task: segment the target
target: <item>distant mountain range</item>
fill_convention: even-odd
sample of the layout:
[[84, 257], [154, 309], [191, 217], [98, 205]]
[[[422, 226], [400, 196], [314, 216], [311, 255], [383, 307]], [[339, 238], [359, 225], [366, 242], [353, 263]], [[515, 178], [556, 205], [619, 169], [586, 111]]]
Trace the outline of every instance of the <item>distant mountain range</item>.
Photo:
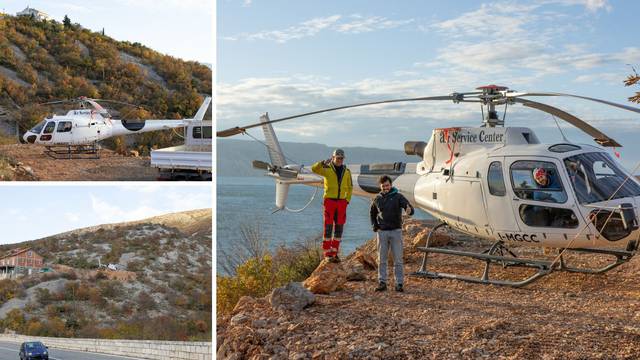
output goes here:
[[[268, 154], [264, 145], [256, 141], [229, 139], [218, 139], [217, 144], [217, 176], [262, 176], [264, 172], [252, 168], [251, 164], [254, 159], [269, 162]], [[347, 164], [387, 163], [392, 162], [416, 162], [420, 159], [415, 156], [408, 156], [403, 151], [372, 148], [344, 146]], [[311, 165], [317, 161], [329, 158], [334, 148], [326, 145], [315, 143], [305, 143], [281, 142], [284, 154], [293, 161], [306, 165]]]

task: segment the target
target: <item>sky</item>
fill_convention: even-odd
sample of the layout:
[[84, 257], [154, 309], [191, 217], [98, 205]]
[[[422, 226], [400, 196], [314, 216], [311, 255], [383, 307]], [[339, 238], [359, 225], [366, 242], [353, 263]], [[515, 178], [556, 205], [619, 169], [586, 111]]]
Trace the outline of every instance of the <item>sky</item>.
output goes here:
[[59, 1], [43, 0], [1, 0], [0, 10], [14, 15], [28, 6], [49, 14], [54, 20], [61, 22], [66, 15], [74, 22], [94, 31], [101, 31], [104, 27], [106, 35], [121, 41], [137, 42], [162, 53], [186, 60], [192, 60], [210, 64], [213, 63], [213, 51], [214, 47], [213, 30], [214, 5], [212, 0], [111, 0], [107, 1], [85, 0], [63, 0]]
[[[640, 2], [604, 0], [456, 1], [350, 1], [218, 0], [217, 5], [217, 129], [254, 123], [267, 111], [272, 119], [334, 106], [386, 99], [439, 95], [475, 90], [478, 86], [497, 83], [518, 91], [566, 92], [631, 105], [627, 99], [640, 89], [623, 86], [624, 79], [640, 66], [640, 45], [637, 41], [637, 15], [640, 11]], [[434, 127], [480, 126], [481, 114], [478, 104], [453, 104], [449, 102], [423, 102], [362, 108], [313, 116], [273, 125], [281, 141], [313, 142], [336, 146], [368, 146], [390, 149], [402, 149], [404, 142], [410, 140], [427, 141]], [[588, 122], [622, 144], [621, 159], [626, 167], [633, 168], [640, 159], [640, 114], [617, 109], [591, 102], [567, 98], [551, 99], [531, 98], [563, 109]], [[554, 120], [546, 113], [516, 105], [508, 109], [506, 125], [532, 127], [543, 142], [559, 142], [562, 138]], [[570, 141], [595, 144], [592, 139], [563, 123], [561, 128]], [[250, 133], [261, 138], [260, 129]]]
[[138, 220], [169, 213], [197, 209], [211, 208], [212, 204], [211, 186], [203, 186], [199, 184], [166, 184], [140, 183], [118, 184], [110, 183], [97, 185], [88, 182], [84, 183], [47, 185], [33, 184], [6, 184], [0, 187], [0, 197], [2, 204], [0, 211], [0, 228], [2, 232], [0, 244], [5, 244], [37, 239], [75, 229], [102, 224]]

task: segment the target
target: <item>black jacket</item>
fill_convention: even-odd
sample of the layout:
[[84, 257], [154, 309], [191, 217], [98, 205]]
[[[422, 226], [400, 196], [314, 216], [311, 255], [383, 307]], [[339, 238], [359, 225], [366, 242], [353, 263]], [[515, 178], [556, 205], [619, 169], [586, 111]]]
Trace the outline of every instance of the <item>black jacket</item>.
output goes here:
[[394, 188], [393, 188], [386, 194], [379, 193], [373, 200], [370, 207], [370, 218], [374, 231], [380, 230], [392, 230], [401, 228], [402, 224], [402, 209], [404, 209], [411, 215], [413, 215], [414, 211], [413, 207], [409, 204], [408, 200]]

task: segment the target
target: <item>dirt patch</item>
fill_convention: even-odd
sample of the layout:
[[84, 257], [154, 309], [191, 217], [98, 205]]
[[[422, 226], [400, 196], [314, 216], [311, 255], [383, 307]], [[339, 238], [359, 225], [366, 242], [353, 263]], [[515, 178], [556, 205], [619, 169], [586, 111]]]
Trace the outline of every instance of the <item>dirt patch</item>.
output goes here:
[[100, 159], [72, 159], [56, 160], [49, 157], [43, 153], [44, 149], [42, 146], [27, 144], [0, 145], [0, 157], [10, 158], [12, 163], [17, 164], [23, 169], [27, 169], [30, 174], [30, 178], [19, 178], [18, 180], [68, 181], [93, 181], [97, 180], [112, 181], [141, 181], [156, 180], [158, 174], [156, 169], [150, 167], [150, 157], [126, 157], [109, 150], [104, 149], [100, 151]]
[[[234, 316], [237, 323], [245, 317], [248, 321], [235, 326], [229, 318], [218, 318], [218, 355], [234, 355], [250, 358], [259, 354], [276, 358], [325, 359], [361, 358], [374, 359], [413, 359], [422, 358], [445, 359], [611, 359], [636, 358], [640, 351], [640, 284], [637, 280], [640, 258], [635, 259], [603, 275], [592, 275], [569, 273], [554, 273], [524, 288], [515, 288], [474, 284], [452, 280], [432, 280], [408, 276], [405, 281], [405, 293], [397, 293], [392, 290], [380, 293], [372, 291], [376, 284], [376, 271], [367, 271], [367, 281], [346, 283], [343, 290], [327, 295], [318, 295], [314, 305], [298, 313], [279, 312], [271, 308], [268, 303], [257, 301], [255, 306]], [[483, 262], [434, 254], [428, 258], [433, 270], [480, 276], [483, 268]], [[452, 245], [461, 250], [479, 251], [490, 245], [477, 240], [461, 241], [462, 236], [455, 236]], [[491, 274], [497, 277], [516, 279], [525, 275], [525, 270], [496, 266]], [[405, 275], [420, 268], [421, 255], [411, 252], [405, 259]], [[545, 258], [540, 249], [516, 248], [518, 256]], [[593, 264], [597, 259], [592, 256], [573, 256], [568, 259], [574, 265]], [[393, 274], [389, 280], [393, 285]]]

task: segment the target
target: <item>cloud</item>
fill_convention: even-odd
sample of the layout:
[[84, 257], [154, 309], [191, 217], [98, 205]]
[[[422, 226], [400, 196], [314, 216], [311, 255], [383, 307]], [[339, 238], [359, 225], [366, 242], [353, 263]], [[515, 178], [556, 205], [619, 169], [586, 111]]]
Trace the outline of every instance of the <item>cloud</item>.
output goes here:
[[90, 195], [91, 203], [91, 207], [94, 213], [92, 216], [95, 216], [102, 223], [110, 223], [137, 220], [160, 215], [164, 212], [155, 208], [144, 205], [131, 209], [126, 210], [101, 198], [92, 194]]
[[475, 37], [483, 37], [490, 36], [492, 31], [498, 34], [506, 34], [512, 36], [523, 32], [525, 24], [534, 22], [538, 17], [530, 12], [538, 6], [536, 5], [521, 5], [506, 3], [493, 3], [491, 4], [482, 4], [480, 9], [462, 14], [455, 18], [434, 23], [429, 27], [422, 27], [426, 31], [432, 29], [445, 33], [456, 38], [474, 36]]
[[236, 40], [243, 39], [251, 41], [260, 40], [265, 40], [274, 41], [278, 43], [284, 43], [291, 40], [314, 36], [321, 31], [329, 27], [340, 19], [341, 15], [331, 15], [333, 16], [315, 18], [303, 22], [297, 25], [281, 30], [263, 31], [255, 33], [243, 33], [228, 37], [223, 37], [223, 39], [230, 40]]
[[[587, 42], [577, 43], [574, 35], [583, 34], [596, 16], [595, 12], [611, 8], [606, 1], [534, 1], [530, 3], [500, 2], [486, 4], [468, 12], [426, 24], [419, 19], [398, 20], [377, 16], [342, 16], [321, 30], [353, 34], [404, 26], [413, 30], [423, 28], [422, 36], [434, 37], [440, 46], [423, 58], [409, 59], [409, 65], [388, 70], [389, 75], [348, 80], [348, 82], [322, 75], [285, 73], [281, 76], [247, 78], [218, 84], [218, 125], [220, 129], [232, 126], [256, 122], [259, 115], [268, 111], [272, 119], [320, 109], [375, 100], [449, 94], [454, 91], [469, 91], [478, 85], [490, 83], [503, 84], [519, 90], [549, 89], [549, 84], [571, 87], [571, 83], [611, 83], [625, 78], [616, 74], [616, 67], [637, 61], [640, 56], [640, 47], [632, 47], [604, 51]], [[430, 126], [441, 126], [443, 122], [460, 124], [477, 125], [480, 119], [479, 105], [444, 102], [421, 102], [374, 106], [316, 115], [278, 124], [277, 131], [288, 135], [287, 140], [317, 138], [321, 141], [339, 141], [327, 129], [346, 126], [362, 136], [348, 140], [361, 143], [376, 136], [387, 146], [389, 137], [412, 136]], [[610, 109], [565, 99], [555, 105], [589, 121], [609, 127], [620, 127], [629, 122], [606, 123]], [[556, 126], [548, 114], [518, 106], [509, 109], [509, 125], [531, 126], [531, 122], [552, 128]], [[392, 123], [396, 132], [385, 137], [377, 127]], [[589, 11], [576, 15], [574, 10], [564, 6], [582, 6]]]
[[608, 0], [550, 0], [548, 1], [543, 1], [540, 3], [548, 3], [552, 4], [554, 3], [567, 6], [584, 6], [588, 11], [593, 13], [597, 12], [602, 9], [608, 12], [612, 11], [612, 6], [610, 5]]
[[380, 16], [362, 16], [358, 14], [354, 14], [346, 18], [341, 15], [337, 14], [332, 16], [314, 18], [284, 29], [276, 30], [263, 31], [252, 33], [244, 33], [228, 36], [222, 36], [223, 40], [232, 40], [230, 41], [243, 40], [255, 41], [259, 40], [272, 41], [279, 43], [285, 43], [289, 41], [314, 36], [323, 31], [332, 31], [347, 34], [357, 34], [400, 27], [414, 22], [414, 19], [398, 20], [393, 20]]
[[375, 31], [377, 30], [390, 29], [409, 24], [415, 21], [414, 19], [402, 20], [390, 20], [384, 17], [378, 16], [373, 16], [365, 17], [356, 14], [351, 16], [352, 21], [335, 25], [335, 31], [342, 33], [356, 34]]

